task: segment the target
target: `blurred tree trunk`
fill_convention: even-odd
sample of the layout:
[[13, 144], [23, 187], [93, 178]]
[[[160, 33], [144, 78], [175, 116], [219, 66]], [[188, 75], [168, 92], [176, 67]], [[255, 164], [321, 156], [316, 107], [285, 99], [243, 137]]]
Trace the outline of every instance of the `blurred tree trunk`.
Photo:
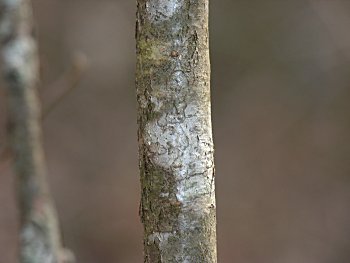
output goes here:
[[67, 261], [61, 247], [61, 243], [56, 214], [50, 196], [46, 179], [47, 174], [42, 145], [39, 102], [37, 94], [38, 80], [38, 58], [36, 42], [34, 35], [31, 4], [29, 0], [0, 0], [0, 35], [2, 46], [2, 54], [4, 75], [8, 85], [7, 90], [9, 113], [9, 133], [11, 137], [11, 147], [14, 157], [14, 166], [17, 178], [17, 185], [20, 215], [20, 263], [59, 263]]
[[208, 263], [216, 262], [216, 219], [213, 150], [210, 101], [210, 70], [208, 36], [208, 0], [138, 0], [136, 37], [137, 41], [137, 66], [136, 79], [138, 106], [139, 144], [141, 183], [142, 193], [140, 211], [142, 221], [144, 225], [144, 239], [145, 263], [165, 262], [193, 262]]

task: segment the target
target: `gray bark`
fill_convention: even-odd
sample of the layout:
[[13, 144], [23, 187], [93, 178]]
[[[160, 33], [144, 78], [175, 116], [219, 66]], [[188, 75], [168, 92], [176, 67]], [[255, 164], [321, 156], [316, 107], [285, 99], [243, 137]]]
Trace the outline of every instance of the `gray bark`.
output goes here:
[[136, 80], [138, 107], [138, 131], [142, 195], [140, 209], [141, 218], [144, 225], [144, 254], [146, 263], [171, 262], [211, 263], [216, 262], [216, 216], [213, 150], [210, 101], [210, 70], [208, 36], [208, 0], [138, 0], [136, 35], [137, 45], [137, 65]]
[[56, 263], [67, 262], [66, 254], [62, 252], [61, 243], [56, 214], [50, 196], [46, 180], [47, 171], [45, 165], [41, 135], [39, 102], [37, 94], [38, 80], [38, 58], [36, 41], [34, 35], [31, 4], [29, 0], [0, 0], [0, 37], [2, 48], [3, 69], [7, 86], [7, 90], [9, 113], [9, 133], [11, 137], [11, 146], [14, 157], [14, 166], [16, 175], [20, 215], [20, 263]]

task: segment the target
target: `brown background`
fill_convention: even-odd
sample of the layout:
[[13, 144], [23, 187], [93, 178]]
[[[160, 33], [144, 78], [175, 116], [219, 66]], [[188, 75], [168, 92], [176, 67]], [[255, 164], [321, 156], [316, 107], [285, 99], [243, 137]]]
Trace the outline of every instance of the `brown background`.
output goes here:
[[[211, 42], [213, 122], [216, 150], [218, 221], [218, 243], [219, 263], [346, 263], [350, 262], [350, 118], [350, 0], [221, 0], [211, 2]], [[43, 124], [45, 146], [50, 174], [50, 183], [60, 216], [65, 244], [75, 252], [80, 263], [131, 263], [142, 262], [142, 228], [138, 216], [139, 190], [136, 125], [136, 105], [134, 81], [135, 49], [134, 32], [135, 0], [33, 0], [39, 35], [42, 67], [42, 94], [53, 92], [66, 84], [62, 81], [75, 53], [82, 52], [87, 56], [90, 65], [76, 89], [50, 113]], [[17, 213], [15, 208], [13, 178], [9, 162], [0, 164], [0, 263], [16, 263]], [[1, 144], [6, 140], [4, 124], [6, 114], [3, 88], [0, 88], [0, 104]]]

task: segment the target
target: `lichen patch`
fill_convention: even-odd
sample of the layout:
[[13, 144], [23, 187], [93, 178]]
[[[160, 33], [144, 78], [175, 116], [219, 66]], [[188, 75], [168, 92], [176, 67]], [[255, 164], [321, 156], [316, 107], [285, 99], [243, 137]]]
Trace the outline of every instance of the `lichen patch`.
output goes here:
[[150, 18], [152, 22], [156, 22], [155, 23], [164, 21], [170, 19], [177, 11], [181, 6], [183, 1], [179, 0], [165, 0], [167, 1], [161, 0], [150, 0], [146, 5], [148, 12]]

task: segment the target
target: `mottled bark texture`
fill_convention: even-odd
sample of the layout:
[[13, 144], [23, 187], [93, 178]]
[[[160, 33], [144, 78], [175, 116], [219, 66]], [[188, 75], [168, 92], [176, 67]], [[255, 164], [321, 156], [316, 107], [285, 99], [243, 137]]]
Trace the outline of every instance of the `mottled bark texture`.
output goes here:
[[2, 66], [7, 84], [7, 90], [9, 113], [9, 132], [11, 139], [11, 146], [14, 156], [14, 166], [17, 179], [17, 187], [20, 215], [20, 254], [19, 259], [21, 263], [56, 263], [67, 262], [67, 254], [62, 251], [57, 219], [49, 193], [46, 178], [47, 173], [42, 146], [39, 102], [37, 94], [38, 78], [38, 58], [36, 42], [33, 33], [32, 9], [29, 0], [0, 0], [0, 39], [2, 47], [1, 53], [3, 62]]
[[140, 210], [141, 218], [144, 225], [144, 250], [146, 263], [170, 262], [197, 263], [216, 263], [216, 217], [213, 150], [210, 101], [210, 68], [208, 38], [208, 0], [138, 0], [136, 37], [137, 41], [137, 67], [136, 80], [138, 105], [139, 145], [142, 194]]

